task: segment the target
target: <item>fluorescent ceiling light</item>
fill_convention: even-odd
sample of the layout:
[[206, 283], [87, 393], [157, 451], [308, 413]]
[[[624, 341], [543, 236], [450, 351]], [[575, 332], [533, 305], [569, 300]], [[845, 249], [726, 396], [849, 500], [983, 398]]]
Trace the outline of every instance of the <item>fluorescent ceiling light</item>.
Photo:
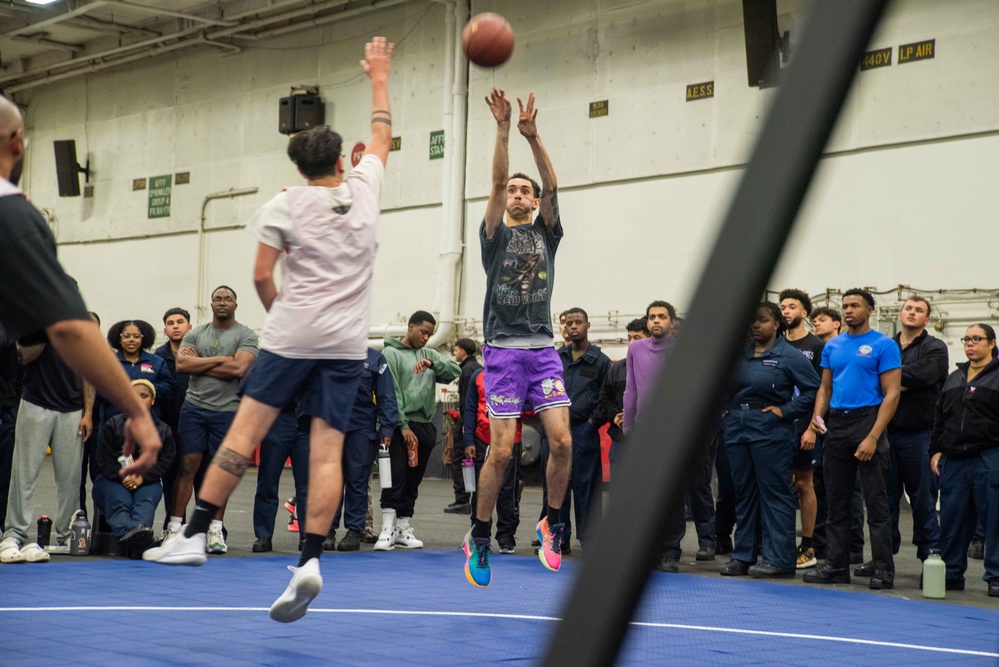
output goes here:
[[59, 0], [26, 0], [26, 2], [30, 4], [41, 5], [46, 5], [53, 4]]

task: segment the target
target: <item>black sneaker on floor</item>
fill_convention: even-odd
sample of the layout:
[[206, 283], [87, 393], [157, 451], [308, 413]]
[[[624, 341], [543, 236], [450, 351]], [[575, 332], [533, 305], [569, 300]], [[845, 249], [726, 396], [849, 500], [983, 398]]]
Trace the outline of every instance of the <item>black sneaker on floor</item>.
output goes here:
[[716, 549], [709, 547], [702, 547], [696, 552], [695, 559], [698, 561], [711, 561], [715, 560]]
[[144, 552], [152, 546], [155, 539], [152, 530], [144, 525], [141, 524], [131, 530], [119, 540], [119, 545], [123, 554], [134, 560], [141, 559]]
[[827, 565], [823, 565], [811, 571], [804, 574], [803, 579], [804, 583], [831, 584], [847, 584], [851, 583], [851, 577], [848, 569], [838, 570]]
[[993, 579], [988, 582], [988, 597], [999, 597], [999, 579]]
[[869, 588], [875, 590], [888, 590], [893, 589], [894, 573], [889, 571], [882, 570], [876, 572], [871, 578], [869, 584]]
[[978, 560], [984, 560], [984, 539], [973, 539], [968, 550], [968, 558]]
[[716, 547], [715, 551], [717, 555], [727, 555], [732, 553], [733, 549], [733, 543], [731, 535], [727, 534], [716, 536]]
[[732, 559], [720, 573], [723, 576], [746, 576], [753, 564]]
[[257, 553], [261, 553], [268, 552], [272, 551], [272, 538], [259, 538], [252, 544], [252, 552]]
[[869, 577], [873, 577], [876, 573], [875, 566], [873, 561], [870, 561], [863, 564], [858, 567], [854, 568], [853, 573], [854, 576], [866, 578]]
[[959, 580], [955, 580], [947, 579], [945, 582], [945, 590], [952, 591], [961, 591], [965, 590], [965, 583], [964, 579]]
[[670, 573], [679, 573], [678, 561], [677, 559], [669, 556], [665, 556], [657, 567], [659, 571]]
[[455, 502], [446, 506], [443, 511], [444, 513], [455, 514], [471, 514], [470, 503], [461, 503]]
[[336, 547], [337, 550], [343, 552], [355, 551], [359, 550], [362, 534], [361, 532], [353, 529], [348, 529], [346, 534]]
[[532, 547], [536, 548], [540, 547], [541, 544], [539, 540], [535, 539], [533, 539], [531, 543]]
[[331, 530], [326, 537], [323, 542], [323, 552], [329, 552], [334, 551], [336, 548], [335, 531]]
[[516, 553], [516, 545], [511, 543], [499, 543], [499, 554], [512, 554]]
[[796, 568], [786, 569], [777, 567], [767, 562], [749, 567], [748, 573], [751, 577], [761, 579], [794, 579], [796, 572]]

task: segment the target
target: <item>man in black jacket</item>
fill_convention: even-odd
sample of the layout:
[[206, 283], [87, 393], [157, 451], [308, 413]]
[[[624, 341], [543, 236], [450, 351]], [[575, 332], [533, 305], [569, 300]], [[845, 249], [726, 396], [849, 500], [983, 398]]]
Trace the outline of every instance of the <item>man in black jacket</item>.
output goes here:
[[611, 361], [599, 348], [588, 340], [589, 321], [586, 312], [580, 308], [572, 308], [565, 311], [567, 336], [571, 343], [560, 349], [559, 353], [563, 366], [563, 375], [567, 393], [572, 402], [570, 409], [570, 422], [572, 437], [572, 471], [570, 489], [575, 499], [575, 514], [578, 539], [582, 542], [586, 537], [587, 517], [599, 516], [602, 510], [602, 472], [599, 428], [603, 425], [604, 419], [600, 412], [598, 401], [601, 386], [611, 366]]
[[[599, 406], [603, 416], [609, 423], [608, 434], [612, 442], [609, 454], [609, 459], [612, 466], [619, 452], [619, 448], [624, 439], [622, 430], [623, 418], [623, 396], [626, 384], [626, 357], [613, 363], [601, 387], [599, 401]], [[650, 335], [646, 328], [647, 324], [644, 318], [639, 318], [632, 321], [626, 326], [628, 345], [637, 340], [646, 338]]]
[[464, 407], [470, 381], [476, 370], [482, 368], [476, 357], [477, 347], [476, 342], [468, 338], [462, 338], [457, 340], [453, 348], [453, 354], [461, 369], [458, 384], [459, 399], [457, 412], [458, 416], [453, 428], [453, 448], [451, 457], [451, 469], [455, 501], [444, 508], [444, 513], [455, 514], [471, 514], [470, 502], [471, 494], [465, 490], [460, 461], [462, 454]]
[[[893, 338], [901, 349], [902, 361], [901, 393], [898, 407], [888, 429], [889, 463], [887, 486], [894, 555], [898, 553], [901, 541], [899, 526], [899, 507], [903, 489], [908, 494], [913, 516], [913, 539], [919, 560], [925, 560], [930, 550], [938, 548], [939, 528], [935, 506], [935, 495], [932, 491], [929, 464], [929, 447], [933, 408], [947, 374], [948, 352], [945, 342], [928, 334], [926, 330], [932, 310], [931, 304], [921, 296], [911, 296], [905, 302], [899, 316], [902, 330]], [[855, 576], [870, 576], [874, 568], [868, 563], [854, 569]]]
[[960, 364], [945, 382], [936, 406], [930, 446], [932, 472], [940, 476], [941, 507], [940, 536], [941, 555], [946, 565], [946, 586], [948, 590], [964, 590], [968, 548], [975, 526], [975, 513], [982, 517], [986, 534], [984, 562], [989, 597], [999, 597], [999, 510], [999, 421], [999, 363], [994, 329], [989, 324], [979, 323], [969, 327], [961, 339], [968, 361]]

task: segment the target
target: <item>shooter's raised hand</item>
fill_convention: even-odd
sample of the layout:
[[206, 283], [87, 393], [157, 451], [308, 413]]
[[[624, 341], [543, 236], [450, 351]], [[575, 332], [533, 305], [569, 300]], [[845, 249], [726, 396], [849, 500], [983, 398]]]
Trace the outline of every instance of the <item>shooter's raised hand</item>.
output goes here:
[[512, 114], [512, 106], [503, 89], [493, 88], [491, 94], [485, 97], [485, 99], [497, 123], [510, 122]]
[[532, 91], [529, 95], [526, 108], [519, 96], [517, 99], [520, 110], [518, 125], [518, 129], [523, 136], [528, 139], [536, 138], [538, 134], [536, 124], [537, 110], [534, 105], [535, 103], [535, 96]]
[[385, 37], [374, 37], [371, 42], [365, 44], [365, 55], [364, 59], [360, 61], [361, 69], [371, 78], [387, 78], [390, 70], [391, 61], [395, 44], [389, 43]]

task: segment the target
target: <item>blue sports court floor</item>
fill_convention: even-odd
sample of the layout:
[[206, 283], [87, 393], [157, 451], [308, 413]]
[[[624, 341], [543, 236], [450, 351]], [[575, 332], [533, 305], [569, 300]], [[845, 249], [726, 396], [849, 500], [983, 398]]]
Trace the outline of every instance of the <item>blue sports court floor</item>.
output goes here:
[[[473, 589], [464, 578], [460, 550], [446, 551], [361, 553], [324, 558], [324, 589], [305, 619], [287, 626], [270, 621], [266, 610], [289, 581], [291, 557], [213, 558], [202, 568], [169, 568], [135, 561], [77, 562], [64, 558], [42, 565], [4, 566], [0, 572], [0, 664], [7, 665], [217, 665], [405, 664], [414, 665], [537, 663], [577, 570], [570, 562], [557, 575], [546, 571], [534, 557], [493, 557], [493, 584], [486, 590]], [[655, 573], [626, 646], [621, 665], [873, 665], [994, 666], [999, 664], [999, 611], [816, 588], [784, 586], [753, 581]]]

